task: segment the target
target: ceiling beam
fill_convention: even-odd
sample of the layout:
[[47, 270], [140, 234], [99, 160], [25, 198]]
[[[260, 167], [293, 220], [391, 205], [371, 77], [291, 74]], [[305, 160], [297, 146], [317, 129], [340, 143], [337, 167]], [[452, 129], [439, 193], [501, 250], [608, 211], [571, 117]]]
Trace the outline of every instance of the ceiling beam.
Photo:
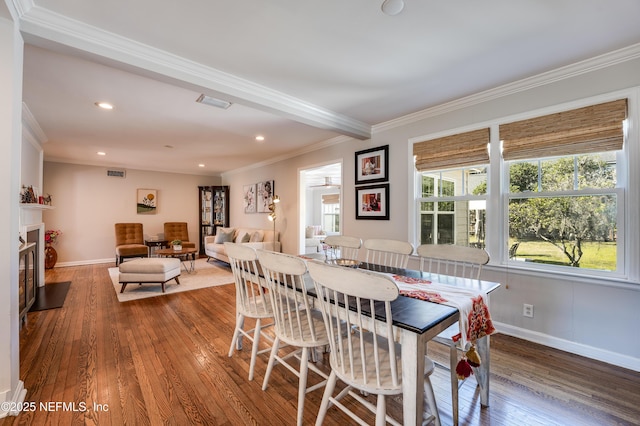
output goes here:
[[[23, 0], [21, 6], [20, 29], [26, 42], [46, 48], [66, 53], [72, 52], [90, 57], [99, 62], [186, 88], [195, 89], [209, 95], [264, 111], [315, 127], [334, 131], [340, 134], [362, 140], [371, 139], [371, 125], [355, 119], [256, 83], [167, 52], [103, 30], [34, 5], [27, 0]], [[20, 0], [13, 0], [19, 5]]]

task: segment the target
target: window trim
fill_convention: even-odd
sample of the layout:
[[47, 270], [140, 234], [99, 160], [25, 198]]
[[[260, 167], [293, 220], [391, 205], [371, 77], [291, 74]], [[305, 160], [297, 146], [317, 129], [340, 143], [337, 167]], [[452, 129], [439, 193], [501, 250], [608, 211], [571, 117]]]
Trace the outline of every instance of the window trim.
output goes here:
[[[514, 114], [430, 134], [425, 134], [408, 139], [409, 184], [407, 189], [409, 198], [413, 203], [413, 208], [408, 209], [408, 241], [418, 242], [419, 208], [417, 203], [424, 200], [416, 197], [420, 174], [415, 169], [412, 153], [414, 143], [460, 133], [489, 126], [491, 130], [490, 137], [490, 159], [487, 178], [487, 192], [486, 197], [487, 213], [486, 230], [487, 228], [486, 247], [490, 254], [489, 270], [517, 270], [524, 274], [536, 276], [560, 275], [569, 279], [578, 279], [583, 282], [635, 289], [640, 288], [640, 263], [629, 261], [640, 257], [640, 221], [633, 220], [632, 206], [640, 205], [640, 185], [630, 186], [630, 182], [640, 182], [640, 86], [589, 97]], [[508, 262], [508, 203], [509, 189], [505, 179], [508, 170], [502, 157], [498, 129], [501, 124], [574, 109], [616, 100], [624, 97], [628, 99], [628, 111], [624, 146], [618, 155], [616, 196], [625, 204], [618, 210], [618, 241], [624, 245], [623, 266], [618, 273], [588, 269], [568, 271], [566, 267], [557, 267], [551, 271], [544, 268], [521, 267], [520, 262]]]

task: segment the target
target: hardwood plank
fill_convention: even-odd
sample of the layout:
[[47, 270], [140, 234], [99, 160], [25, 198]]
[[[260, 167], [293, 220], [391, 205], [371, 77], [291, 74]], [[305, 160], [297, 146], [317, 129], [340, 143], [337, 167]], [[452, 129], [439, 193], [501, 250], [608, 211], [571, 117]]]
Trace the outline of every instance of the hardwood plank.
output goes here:
[[[248, 381], [250, 345], [228, 357], [228, 350], [235, 320], [234, 286], [222, 286], [123, 303], [118, 302], [105, 264], [46, 270], [47, 282], [72, 281], [64, 306], [59, 309], [29, 313], [27, 323], [20, 333], [21, 378], [27, 391], [26, 401], [87, 404], [87, 411], [37, 410], [0, 420], [0, 426], [27, 424], [86, 424], [90, 425], [155, 424], [183, 425], [195, 423], [222, 425], [294, 424], [296, 415], [297, 377], [281, 366], [275, 366], [267, 391], [260, 390], [269, 354], [262, 355], [257, 359], [255, 380]], [[491, 394], [490, 407], [481, 409], [478, 389], [473, 377], [460, 388], [460, 425], [567, 425], [634, 425], [640, 418], [640, 374], [507, 336], [498, 335], [492, 338]], [[448, 372], [437, 367], [432, 378], [443, 425], [452, 423]], [[313, 424], [322, 396], [320, 389], [306, 396], [304, 424]], [[352, 422], [336, 408], [329, 410], [325, 424], [347, 424]], [[401, 420], [401, 397], [388, 400], [388, 413]], [[372, 424], [374, 419], [358, 403], [345, 401]], [[437, 359], [446, 355], [438, 345], [429, 345], [429, 355]], [[319, 365], [328, 372], [326, 354]], [[252, 328], [253, 322], [248, 320], [246, 326]]]

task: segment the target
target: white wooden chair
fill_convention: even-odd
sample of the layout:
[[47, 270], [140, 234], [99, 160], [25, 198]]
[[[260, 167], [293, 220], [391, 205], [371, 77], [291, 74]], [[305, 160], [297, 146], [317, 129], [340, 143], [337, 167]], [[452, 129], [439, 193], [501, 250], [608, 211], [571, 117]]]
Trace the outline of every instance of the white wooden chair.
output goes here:
[[[426, 244], [418, 246], [417, 251], [420, 258], [420, 269], [425, 272], [474, 279], [479, 279], [483, 266], [489, 262], [489, 254], [483, 249], [453, 245], [440, 245]], [[452, 413], [454, 425], [458, 425], [459, 411], [458, 393], [459, 387], [463, 381], [459, 380], [456, 373], [456, 368], [458, 361], [458, 351], [463, 351], [468, 348], [461, 348], [459, 342], [453, 341], [453, 336], [457, 335], [460, 331], [457, 323], [435, 337], [432, 341], [449, 347], [450, 351], [448, 369], [450, 369], [452, 396]]]
[[[308, 297], [304, 279], [307, 269], [305, 261], [298, 257], [270, 251], [258, 250], [258, 258], [267, 283], [275, 321], [275, 337], [262, 388], [266, 390], [271, 372], [276, 361], [280, 363], [299, 378], [298, 396], [297, 425], [301, 425], [303, 420], [304, 405], [306, 393], [323, 387], [328, 376], [309, 361], [310, 350], [315, 351], [316, 348], [323, 348], [329, 344], [325, 326], [320, 312], [312, 308], [311, 302]], [[307, 387], [308, 370], [312, 370], [324, 379], [313, 386]], [[279, 352], [281, 343], [296, 347], [297, 349], [281, 356]], [[299, 371], [286, 361], [293, 357], [297, 358], [300, 364]]]
[[[260, 276], [257, 264], [257, 255], [255, 249], [245, 245], [225, 242], [225, 248], [234, 277], [236, 292], [236, 323], [230, 347], [228, 357], [232, 356], [235, 348], [241, 351], [243, 336], [248, 338], [252, 343], [252, 349], [249, 373], [249, 380], [253, 380], [255, 364], [257, 355], [270, 351], [270, 347], [262, 350], [258, 350], [261, 335], [271, 343], [273, 339], [262, 331], [266, 328], [272, 326], [273, 322], [264, 325], [261, 321], [273, 318], [272, 306], [268, 295], [264, 292], [265, 282]], [[244, 330], [244, 324], [245, 318], [255, 318], [255, 327], [250, 330]]]
[[364, 241], [364, 247], [366, 251], [366, 262], [386, 266], [401, 268], [406, 268], [408, 262], [409, 256], [413, 251], [413, 247], [411, 243], [403, 241], [384, 239], [369, 239]]
[[[315, 425], [321, 425], [331, 404], [339, 408], [359, 424], [367, 424], [344, 404], [340, 402], [346, 395], [350, 395], [376, 415], [376, 425], [383, 425], [388, 422], [394, 425], [400, 424], [386, 414], [386, 396], [402, 394], [401, 348], [395, 341], [393, 332], [391, 308], [390, 303], [398, 297], [399, 291], [395, 283], [387, 276], [371, 272], [314, 262], [308, 262], [309, 273], [313, 279], [323, 317], [329, 336], [331, 373], [328, 380]], [[425, 415], [424, 424], [435, 420], [436, 426], [440, 424], [434, 395], [429, 376], [433, 370], [433, 363], [426, 358], [425, 394], [431, 414]], [[386, 320], [373, 320], [362, 315], [363, 310], [373, 311], [381, 302], [384, 306]], [[378, 395], [376, 407], [352, 389], [365, 393]], [[334, 397], [333, 393], [338, 379], [348, 385]], [[357, 333], [349, 333], [353, 327], [368, 331]]]
[[358, 260], [359, 251], [362, 245], [362, 240], [359, 238], [341, 235], [329, 235], [324, 240], [324, 244], [328, 247], [326, 255], [328, 261], [330, 257], [339, 257], [342, 259]]

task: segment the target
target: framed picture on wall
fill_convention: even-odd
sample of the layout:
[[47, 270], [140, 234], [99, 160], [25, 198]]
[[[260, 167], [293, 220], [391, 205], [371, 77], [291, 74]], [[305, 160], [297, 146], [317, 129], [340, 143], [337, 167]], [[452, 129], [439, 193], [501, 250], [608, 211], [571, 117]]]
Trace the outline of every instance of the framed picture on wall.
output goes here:
[[274, 180], [266, 181], [257, 183], [257, 213], [266, 213], [270, 212], [268, 205], [272, 202], [274, 191]]
[[157, 190], [153, 189], [137, 189], [137, 214], [156, 214], [156, 210], [158, 205]]
[[256, 213], [256, 207], [257, 203], [256, 196], [256, 187], [257, 186], [254, 184], [243, 186], [243, 191], [244, 213]]
[[355, 184], [358, 185], [360, 184], [389, 181], [388, 173], [388, 145], [355, 152]]
[[389, 183], [385, 184], [356, 187], [356, 219], [368, 219], [389, 220]]

